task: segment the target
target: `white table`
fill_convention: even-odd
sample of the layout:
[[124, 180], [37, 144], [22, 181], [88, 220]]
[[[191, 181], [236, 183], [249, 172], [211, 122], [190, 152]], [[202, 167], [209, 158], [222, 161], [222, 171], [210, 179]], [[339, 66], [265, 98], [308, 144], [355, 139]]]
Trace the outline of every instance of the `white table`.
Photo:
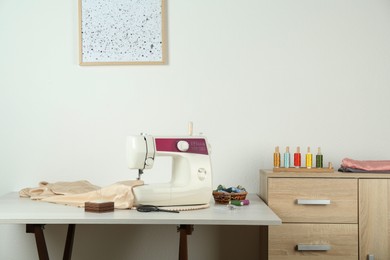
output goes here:
[[85, 212], [84, 208], [80, 208], [49, 203], [45, 202], [33, 201], [27, 198], [19, 198], [18, 193], [10, 193], [0, 198], [0, 224], [26, 224], [26, 232], [35, 234], [37, 245], [38, 253], [41, 260], [48, 259], [48, 255], [43, 233], [42, 229], [43, 225], [50, 224], [68, 224], [68, 231], [64, 254], [64, 259], [70, 259], [72, 250], [75, 227], [76, 224], [146, 224], [150, 225], [159, 224], [171, 224], [178, 225], [180, 233], [179, 259], [187, 259], [187, 250], [186, 235], [191, 234], [194, 225], [251, 225], [258, 226], [281, 225], [281, 220], [256, 194], [249, 194], [246, 198], [250, 200], [250, 205], [238, 207], [232, 211], [225, 205], [216, 204], [211, 200], [209, 208], [205, 209], [189, 211], [182, 211], [178, 213], [154, 212], [142, 213], [135, 210], [115, 210], [114, 212], [100, 213]]

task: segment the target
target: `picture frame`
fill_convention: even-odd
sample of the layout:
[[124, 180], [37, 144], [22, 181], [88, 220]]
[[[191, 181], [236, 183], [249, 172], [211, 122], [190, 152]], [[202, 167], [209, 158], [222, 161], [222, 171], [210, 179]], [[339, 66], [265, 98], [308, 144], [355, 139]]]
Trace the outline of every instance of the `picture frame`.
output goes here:
[[165, 0], [106, 0], [102, 1], [96, 0], [79, 0], [79, 62], [80, 66], [109, 65], [156, 64], [165, 64], [166, 58], [165, 19]]

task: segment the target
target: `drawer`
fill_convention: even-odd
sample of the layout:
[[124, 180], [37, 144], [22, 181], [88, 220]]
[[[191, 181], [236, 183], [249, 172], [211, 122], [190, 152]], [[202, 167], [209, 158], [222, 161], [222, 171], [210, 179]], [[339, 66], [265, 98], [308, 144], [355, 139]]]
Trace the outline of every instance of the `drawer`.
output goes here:
[[268, 178], [268, 204], [277, 215], [285, 222], [314, 223], [357, 223], [358, 207], [358, 191], [357, 186], [358, 184], [356, 179], [298, 178]]
[[269, 260], [300, 260], [304, 259], [311, 260], [358, 260], [358, 224], [283, 224], [281, 226], [269, 226]]

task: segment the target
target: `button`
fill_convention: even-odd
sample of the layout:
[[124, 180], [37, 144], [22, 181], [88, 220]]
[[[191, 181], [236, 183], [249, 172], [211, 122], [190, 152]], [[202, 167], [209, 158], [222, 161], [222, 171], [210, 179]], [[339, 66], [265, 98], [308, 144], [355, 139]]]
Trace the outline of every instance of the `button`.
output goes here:
[[189, 143], [186, 141], [182, 140], [178, 142], [177, 145], [178, 150], [182, 152], [186, 152], [189, 148]]

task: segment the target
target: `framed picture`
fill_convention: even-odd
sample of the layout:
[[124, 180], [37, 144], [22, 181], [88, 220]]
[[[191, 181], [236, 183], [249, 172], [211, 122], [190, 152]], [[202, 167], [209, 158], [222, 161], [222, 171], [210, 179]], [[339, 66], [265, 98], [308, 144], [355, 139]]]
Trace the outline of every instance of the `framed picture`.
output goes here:
[[165, 43], [165, 0], [79, 0], [79, 34], [80, 48], [79, 59], [80, 65], [115, 65], [138, 64], [164, 64], [166, 52]]

